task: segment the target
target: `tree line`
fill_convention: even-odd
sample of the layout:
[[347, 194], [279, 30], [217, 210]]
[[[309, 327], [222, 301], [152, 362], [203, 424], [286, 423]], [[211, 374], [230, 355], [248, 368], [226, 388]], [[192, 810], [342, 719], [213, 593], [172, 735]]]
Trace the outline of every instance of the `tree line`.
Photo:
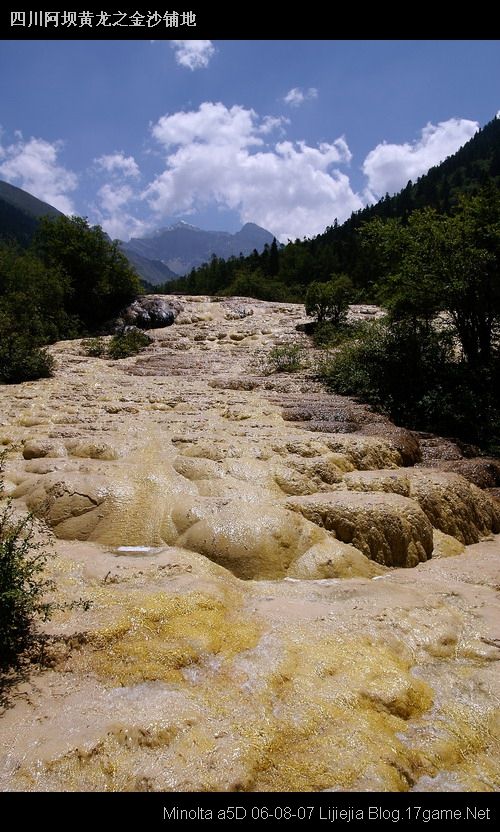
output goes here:
[[461, 196], [455, 209], [448, 216], [429, 206], [413, 212], [406, 222], [401, 218], [374, 219], [359, 230], [360, 245], [371, 261], [377, 274], [376, 298], [389, 312], [384, 321], [364, 328], [354, 339], [347, 339], [323, 366], [322, 374], [329, 386], [337, 392], [357, 396], [386, 413], [399, 424], [461, 438], [495, 453], [500, 453], [500, 191], [491, 182], [475, 195]]
[[0, 383], [18, 382], [50, 375], [53, 363], [43, 346], [61, 339], [77, 337], [97, 331], [141, 291], [140, 281], [116, 243], [111, 241], [99, 226], [89, 226], [87, 220], [77, 217], [41, 217], [35, 236], [29, 247], [24, 249], [14, 242], [0, 242]]
[[311, 239], [289, 241], [284, 245], [274, 243], [259, 254], [255, 249], [249, 256], [225, 260], [214, 256], [212, 260], [181, 278], [156, 289], [168, 293], [186, 292], [192, 294], [233, 295], [246, 295], [267, 300], [303, 302], [310, 283], [328, 281], [332, 273], [348, 274], [354, 285], [356, 299], [366, 302], [375, 301], [380, 277], [378, 262], [371, 259], [370, 251], [363, 245], [360, 230], [374, 219], [385, 220], [399, 219], [404, 225], [415, 211], [428, 207], [447, 215], [456, 212], [461, 196], [473, 196], [490, 184], [500, 187], [500, 118], [495, 118], [481, 129], [455, 154], [431, 169], [414, 183], [410, 182], [398, 193], [393, 196], [385, 195], [379, 202], [355, 212], [341, 225], [335, 220], [324, 232]]

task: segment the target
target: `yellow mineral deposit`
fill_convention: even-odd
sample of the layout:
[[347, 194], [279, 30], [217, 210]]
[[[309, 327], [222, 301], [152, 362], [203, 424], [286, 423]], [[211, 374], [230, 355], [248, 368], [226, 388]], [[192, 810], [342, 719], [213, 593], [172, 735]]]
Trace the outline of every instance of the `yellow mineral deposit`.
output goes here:
[[[59, 611], [45, 627], [53, 639], [52, 667], [35, 672], [0, 718], [0, 788], [4, 790], [269, 790], [496, 791], [500, 786], [498, 709], [494, 692], [498, 679], [499, 503], [456, 472], [423, 468], [415, 438], [351, 401], [326, 394], [314, 379], [315, 352], [295, 327], [303, 314], [300, 306], [239, 299], [216, 300], [182, 297], [183, 311], [174, 326], [153, 332], [154, 341], [140, 356], [113, 362], [84, 356], [77, 340], [51, 346], [58, 370], [51, 379], [0, 388], [0, 443], [9, 448], [5, 481], [18, 509], [29, 508], [46, 526], [55, 550], [49, 564], [60, 601], [87, 599], [92, 605]], [[308, 351], [309, 367], [294, 375], [265, 373], [266, 356], [273, 345], [293, 341]]]

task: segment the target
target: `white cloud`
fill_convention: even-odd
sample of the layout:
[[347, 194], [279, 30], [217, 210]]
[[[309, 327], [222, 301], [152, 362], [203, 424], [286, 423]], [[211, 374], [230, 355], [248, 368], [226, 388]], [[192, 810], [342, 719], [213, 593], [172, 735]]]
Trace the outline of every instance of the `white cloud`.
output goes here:
[[435, 125], [430, 123], [422, 130], [420, 139], [412, 143], [396, 144], [381, 143], [366, 155], [363, 165], [363, 171], [368, 179], [368, 196], [377, 199], [387, 193], [394, 193], [404, 187], [410, 179], [414, 181], [431, 167], [438, 164], [454, 153], [475, 134], [479, 127], [478, 122], [465, 119], [453, 118]]
[[293, 88], [284, 96], [283, 101], [291, 107], [297, 107], [304, 103], [305, 101], [317, 98], [318, 96], [318, 89], [311, 87], [303, 91], [301, 88]]
[[99, 166], [110, 173], [111, 180], [101, 185], [96, 195], [96, 203], [91, 207], [96, 219], [112, 239], [128, 240], [131, 236], [140, 236], [152, 230], [151, 224], [148, 220], [138, 219], [131, 213], [133, 204], [139, 201], [140, 195], [136, 187], [130, 184], [130, 178], [135, 179], [140, 175], [139, 169], [132, 157], [125, 158], [122, 153], [100, 158], [110, 160]]
[[202, 143], [208, 145], [226, 145], [242, 147], [249, 145], [262, 145], [263, 141], [258, 134], [259, 130], [255, 125], [257, 114], [253, 111], [237, 105], [228, 108], [222, 103], [205, 102], [201, 104], [198, 110], [188, 112], [180, 111], [171, 115], [164, 115], [152, 129], [153, 136], [166, 147], [177, 145], [186, 145]]
[[128, 203], [134, 194], [132, 190], [128, 185], [114, 186], [110, 183], [106, 183], [98, 190], [97, 195], [102, 209], [110, 213], [113, 213]]
[[[303, 142], [282, 141], [267, 147], [262, 137], [270, 129], [268, 120], [259, 118], [255, 112], [239, 106], [228, 108], [221, 103], [204, 102], [196, 111], [176, 113], [162, 117], [152, 130], [154, 136], [166, 149], [166, 169], [144, 190], [144, 197], [157, 214], [185, 214], [214, 203], [238, 211], [243, 222], [253, 221], [267, 228], [283, 240], [319, 233], [337, 217], [340, 221], [362, 206], [361, 200], [351, 189], [348, 177], [332, 166], [350, 161], [351, 154], [344, 138], [312, 147]], [[273, 126], [281, 126], [282, 121], [276, 121]]]
[[127, 156], [122, 152], [115, 152], [115, 153], [102, 156], [94, 160], [98, 168], [112, 174], [119, 174], [128, 177], [136, 178], [140, 176], [140, 172], [137, 164], [133, 156]]
[[132, 236], [140, 236], [152, 230], [152, 224], [148, 220], [139, 219], [131, 213], [131, 204], [138, 199], [138, 193], [127, 183], [121, 183], [115, 180], [102, 185], [96, 193], [97, 201], [93, 208], [96, 220], [109, 235], [113, 239], [118, 238], [126, 241]]
[[99, 171], [103, 171], [109, 175], [109, 181], [105, 182], [98, 190], [96, 196], [96, 203], [92, 207], [97, 221], [112, 238], [127, 239], [131, 236], [139, 236], [152, 229], [148, 221], [135, 218], [131, 212], [131, 204], [138, 201], [139, 195], [135, 182], [140, 176], [140, 170], [133, 156], [127, 156], [122, 152], [117, 152], [110, 154], [104, 155], [94, 160], [94, 164]]
[[147, 221], [141, 220], [129, 213], [123, 211], [118, 214], [110, 216], [98, 215], [98, 223], [111, 238], [127, 241], [133, 236], [138, 237], [143, 236], [153, 230], [153, 225]]
[[0, 176], [11, 183], [17, 185], [31, 194], [55, 207], [66, 214], [71, 214], [74, 210], [72, 202], [68, 194], [76, 189], [78, 180], [75, 174], [57, 163], [58, 154], [62, 147], [62, 143], [58, 141], [52, 143], [35, 137], [25, 141], [21, 134], [16, 132], [16, 142], [4, 148], [1, 157], [4, 161], [0, 165]]
[[215, 48], [211, 40], [173, 40], [169, 43], [175, 51], [176, 60], [179, 65], [188, 68], [193, 71], [197, 69], [206, 68], [215, 52]]

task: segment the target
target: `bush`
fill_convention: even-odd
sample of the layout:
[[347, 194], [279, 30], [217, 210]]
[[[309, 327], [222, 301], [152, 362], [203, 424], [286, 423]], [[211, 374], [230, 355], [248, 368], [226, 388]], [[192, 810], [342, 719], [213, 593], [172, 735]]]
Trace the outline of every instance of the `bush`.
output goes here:
[[82, 341], [82, 347], [84, 354], [90, 357], [104, 357], [106, 353], [106, 345], [104, 341], [99, 336], [94, 338], [86, 339]]
[[430, 390], [439, 391], [445, 382], [453, 357], [453, 345], [447, 333], [438, 334], [431, 329], [418, 324], [377, 322], [368, 325], [356, 340], [343, 344], [320, 371], [329, 386], [339, 393], [358, 396], [399, 422], [404, 422], [411, 427], [417, 427], [422, 408], [420, 403]]
[[278, 345], [272, 348], [266, 358], [265, 367], [265, 372], [269, 373], [286, 372], [297, 372], [303, 367], [302, 352], [299, 346], [295, 344], [284, 344]]
[[[51, 605], [43, 600], [47, 591], [53, 588], [52, 582], [46, 579], [43, 574], [47, 559], [44, 545], [34, 540], [33, 518], [30, 514], [20, 519], [14, 519], [11, 503], [7, 501], [0, 513], [0, 688], [5, 681], [9, 673], [19, 667], [24, 661], [29, 659], [37, 645], [37, 623], [48, 618], [51, 612]], [[4, 455], [0, 455], [0, 493], [3, 489], [2, 476]]]
[[315, 347], [319, 349], [329, 349], [340, 346], [343, 343], [361, 336], [363, 328], [367, 326], [365, 322], [357, 322], [349, 324], [345, 323], [338, 326], [329, 321], [312, 323], [311, 334]]
[[152, 339], [142, 331], [137, 329], [130, 329], [127, 331], [114, 335], [109, 344], [108, 349], [108, 356], [113, 359], [120, 359], [135, 355], [140, 352], [152, 342]]
[[16, 334], [3, 339], [0, 343], [0, 384], [19, 383], [49, 377], [53, 374], [54, 360], [47, 350], [32, 343], [28, 337], [21, 334]]
[[307, 315], [315, 317], [319, 323], [330, 320], [335, 326], [341, 325], [346, 319], [350, 301], [353, 295], [353, 284], [349, 277], [343, 274], [337, 275], [333, 274], [330, 281], [324, 283], [318, 282], [311, 283], [307, 289], [305, 301], [305, 310]]
[[436, 330], [428, 324], [406, 321], [394, 322], [380, 321], [363, 325], [356, 340], [344, 343], [319, 366], [318, 373], [327, 386], [337, 393], [355, 396], [388, 416], [397, 423], [415, 430], [428, 430], [474, 442], [494, 453], [500, 441], [500, 358], [490, 369], [483, 372], [473, 371], [466, 362], [457, 358], [455, 344], [449, 332]]

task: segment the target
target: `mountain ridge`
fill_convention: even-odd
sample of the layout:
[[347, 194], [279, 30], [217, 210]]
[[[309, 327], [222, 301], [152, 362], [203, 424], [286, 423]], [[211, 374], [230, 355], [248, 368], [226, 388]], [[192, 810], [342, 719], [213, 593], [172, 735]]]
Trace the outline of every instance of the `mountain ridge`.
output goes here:
[[[245, 223], [240, 230], [234, 233], [226, 231], [213, 231], [201, 229], [182, 220], [170, 226], [158, 229], [142, 238], [133, 238], [128, 242], [119, 241], [120, 248], [140, 277], [148, 284], [155, 286], [174, 280], [193, 267], [209, 261], [212, 255], [229, 257], [248, 254], [255, 249], [262, 251], [266, 243], [271, 244], [274, 235], [254, 223]], [[62, 212], [24, 190], [0, 179], [0, 240], [17, 242], [23, 249], [29, 246], [37, 229], [39, 219], [43, 216], [62, 217]]]
[[253, 254], [236, 263], [221, 260], [208, 268], [203, 266], [170, 287], [168, 291], [195, 294], [244, 293], [267, 300], [278, 299], [293, 301], [302, 300], [308, 285], [314, 281], [326, 282], [333, 273], [347, 273], [353, 281], [359, 296], [364, 301], [374, 300], [377, 275], [377, 266], [363, 248], [358, 231], [362, 225], [375, 218], [385, 219], [400, 218], [403, 223], [413, 211], [428, 206], [446, 214], [455, 209], [461, 195], [475, 194], [488, 183], [500, 189], [500, 117], [495, 117], [481, 128], [456, 152], [393, 195], [386, 194], [382, 199], [355, 212], [341, 224], [332, 216], [332, 224], [321, 233], [312, 238], [290, 242], [279, 250], [273, 259], [266, 250], [257, 256]]
[[47, 215], [56, 217], [63, 215], [59, 210], [22, 189], [0, 179], [0, 239], [17, 241], [23, 247], [29, 245], [38, 225], [39, 218]]
[[270, 232], [254, 223], [246, 222], [238, 232], [214, 231], [199, 228], [182, 221], [156, 231], [142, 237], [134, 237], [121, 245], [125, 253], [134, 253], [151, 260], [160, 261], [179, 276], [209, 261], [214, 256], [227, 258], [250, 254], [253, 250], [262, 251], [266, 244], [271, 245], [274, 238]]

